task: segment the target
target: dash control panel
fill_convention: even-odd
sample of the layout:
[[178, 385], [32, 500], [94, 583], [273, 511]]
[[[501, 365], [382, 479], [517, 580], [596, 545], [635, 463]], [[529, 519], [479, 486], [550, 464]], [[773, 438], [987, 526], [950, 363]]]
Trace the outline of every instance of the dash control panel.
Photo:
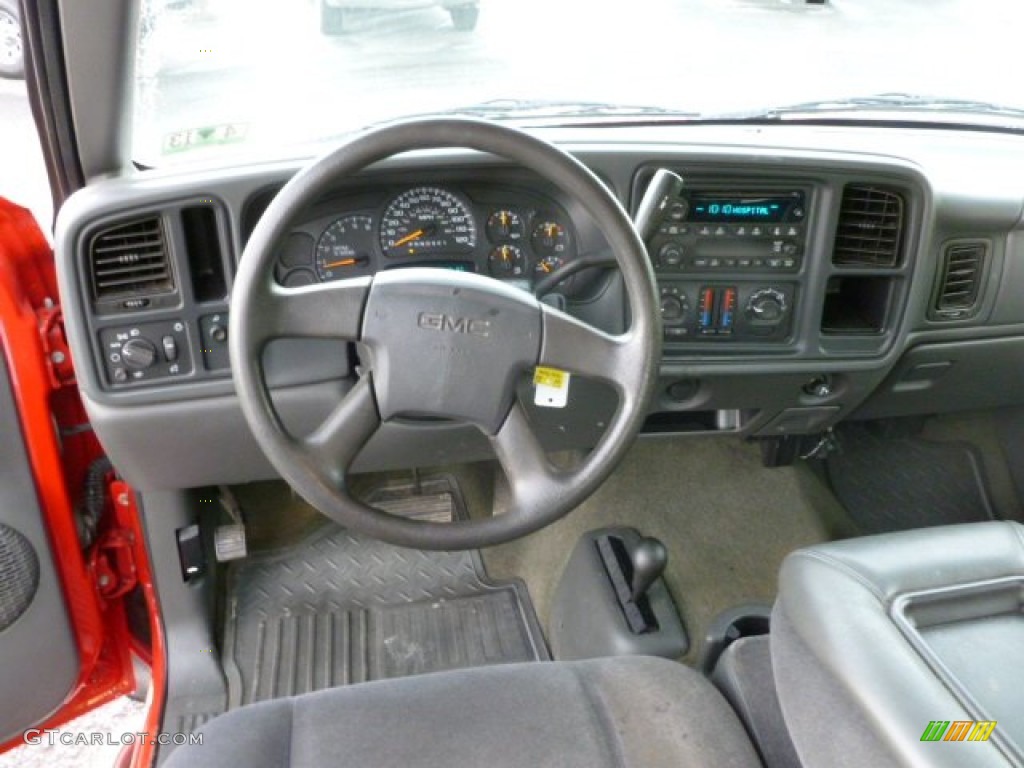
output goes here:
[[193, 372], [193, 361], [186, 324], [180, 320], [169, 320], [105, 329], [99, 332], [104, 365], [108, 382], [115, 386], [120, 386], [188, 376]]
[[222, 311], [201, 316], [191, 322], [179, 318], [101, 329], [99, 335], [107, 384], [116, 389], [159, 383], [204, 373], [224, 375], [230, 371], [228, 347], [228, 311]]
[[660, 170], [651, 181], [650, 193], [657, 206], [645, 209], [657, 212], [644, 222], [645, 243], [658, 282], [665, 343], [678, 345], [707, 342], [784, 344], [791, 342], [808, 240], [812, 187], [740, 181], [736, 186], [712, 185], [690, 189], [679, 176]]
[[660, 308], [666, 342], [707, 341], [711, 340], [724, 341], [782, 342], [787, 340], [791, 332], [791, 317], [797, 289], [793, 283], [758, 282], [700, 283], [678, 281], [660, 281]]

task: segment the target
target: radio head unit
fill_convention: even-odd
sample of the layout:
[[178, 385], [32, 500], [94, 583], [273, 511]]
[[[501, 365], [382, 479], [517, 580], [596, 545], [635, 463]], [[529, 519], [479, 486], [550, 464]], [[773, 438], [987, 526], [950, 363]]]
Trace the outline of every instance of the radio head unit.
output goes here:
[[798, 272], [800, 268], [807, 241], [807, 189], [773, 189], [752, 191], [740, 189], [686, 189], [665, 207], [662, 217], [646, 246], [658, 274], [669, 274], [714, 271]]

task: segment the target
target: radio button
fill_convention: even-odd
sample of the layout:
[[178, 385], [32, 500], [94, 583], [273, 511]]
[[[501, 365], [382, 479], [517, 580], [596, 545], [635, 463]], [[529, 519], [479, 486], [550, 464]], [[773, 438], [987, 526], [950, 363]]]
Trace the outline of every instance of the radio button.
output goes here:
[[738, 260], [738, 265], [744, 268], [751, 267], [752, 263], [751, 259], [747, 258], [743, 258]]
[[720, 225], [714, 230], [713, 234], [718, 237], [725, 236], [729, 234], [729, 230], [726, 226]]
[[732, 228], [732, 232], [734, 236], [741, 237], [745, 237], [748, 235], [749, 229], [748, 225], [740, 224], [741, 225], [736, 225]]
[[801, 226], [791, 225], [786, 228], [786, 235], [789, 237], [800, 237], [802, 230]]
[[750, 229], [750, 235], [753, 237], [762, 237], [765, 233], [765, 228], [759, 225], [752, 225]]
[[783, 267], [789, 269], [787, 268], [792, 268], [796, 266], [796, 259], [788, 258], [783, 260]]
[[698, 227], [696, 231], [697, 235], [704, 237], [711, 236], [712, 232], [712, 227], [709, 225], [703, 225]]
[[733, 258], [728, 258], [722, 260], [723, 265], [728, 268], [735, 268], [737, 265], [737, 260]]

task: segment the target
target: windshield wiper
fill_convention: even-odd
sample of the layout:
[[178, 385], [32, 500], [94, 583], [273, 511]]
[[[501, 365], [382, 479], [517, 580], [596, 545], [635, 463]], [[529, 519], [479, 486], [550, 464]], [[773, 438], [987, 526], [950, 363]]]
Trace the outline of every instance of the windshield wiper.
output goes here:
[[885, 93], [873, 95], [804, 102], [791, 105], [773, 107], [763, 111], [748, 113], [734, 117], [751, 120], [782, 120], [848, 113], [879, 112], [892, 112], [945, 115], [954, 114], [967, 114], [1024, 119], [1024, 109], [977, 100], [932, 97], [923, 95], [896, 93]]

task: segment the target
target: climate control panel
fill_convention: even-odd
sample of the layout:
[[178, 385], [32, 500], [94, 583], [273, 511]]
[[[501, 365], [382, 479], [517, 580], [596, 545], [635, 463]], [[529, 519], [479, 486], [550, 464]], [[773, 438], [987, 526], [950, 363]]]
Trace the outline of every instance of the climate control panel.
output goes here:
[[705, 282], [661, 279], [659, 283], [661, 312], [666, 342], [719, 341], [752, 341], [785, 342], [791, 334], [793, 308], [798, 287], [793, 283], [749, 281]]

